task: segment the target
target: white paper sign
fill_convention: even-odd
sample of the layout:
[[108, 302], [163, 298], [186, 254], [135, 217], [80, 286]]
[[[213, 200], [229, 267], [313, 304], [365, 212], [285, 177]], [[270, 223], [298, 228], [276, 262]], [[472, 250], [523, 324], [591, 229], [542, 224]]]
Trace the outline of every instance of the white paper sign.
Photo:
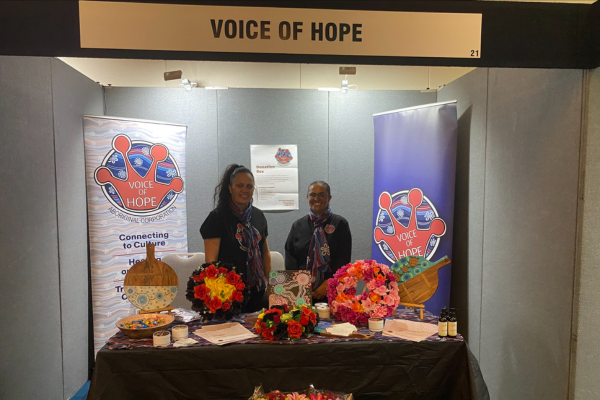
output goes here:
[[384, 327], [383, 336], [391, 336], [413, 341], [419, 342], [424, 340], [438, 332], [437, 324], [433, 324], [413, 321], [392, 319], [387, 319]]
[[226, 323], [218, 325], [204, 326], [203, 328], [195, 331], [194, 334], [207, 340], [213, 344], [222, 345], [253, 338], [256, 338], [256, 335], [238, 323]]
[[298, 158], [297, 145], [251, 145], [251, 166], [255, 179], [255, 190], [253, 200], [253, 205], [262, 210], [295, 210], [299, 208], [298, 187]]

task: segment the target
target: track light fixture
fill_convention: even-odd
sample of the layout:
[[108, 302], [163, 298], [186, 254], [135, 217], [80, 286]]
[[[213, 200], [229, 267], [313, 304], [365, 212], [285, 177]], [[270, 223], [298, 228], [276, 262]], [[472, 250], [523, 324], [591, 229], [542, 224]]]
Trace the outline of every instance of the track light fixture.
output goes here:
[[193, 90], [191, 89], [198, 86], [198, 84], [194, 82], [192, 82], [188, 79], [184, 78], [182, 78], [182, 71], [178, 70], [176, 71], [169, 71], [164, 73], [164, 80], [167, 81], [173, 80], [177, 80], [181, 79], [181, 83], [182, 82], [179, 86], [183, 86], [187, 92]]
[[327, 87], [322, 87], [318, 88], [319, 91], [323, 91], [340, 92], [343, 94], [347, 94], [349, 90], [357, 90], [359, 86], [355, 85], [349, 85], [348, 81], [347, 76], [345, 76], [341, 83], [341, 87], [339, 88]]

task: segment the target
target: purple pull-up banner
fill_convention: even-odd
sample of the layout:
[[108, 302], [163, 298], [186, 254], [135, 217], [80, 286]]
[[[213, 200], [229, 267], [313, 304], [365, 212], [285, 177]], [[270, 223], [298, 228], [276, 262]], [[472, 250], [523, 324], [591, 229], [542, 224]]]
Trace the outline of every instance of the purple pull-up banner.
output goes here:
[[[402, 258], [409, 255], [418, 255], [434, 262], [447, 255], [452, 260], [452, 244], [456, 159], [457, 123], [456, 101], [418, 106], [374, 115], [375, 156], [374, 175], [374, 194], [372, 258], [378, 262], [390, 265], [402, 263]], [[436, 293], [425, 304], [426, 308], [437, 316], [441, 307], [450, 305], [451, 264], [438, 270], [438, 285]], [[412, 279], [422, 279], [416, 276], [420, 271], [415, 268]]]

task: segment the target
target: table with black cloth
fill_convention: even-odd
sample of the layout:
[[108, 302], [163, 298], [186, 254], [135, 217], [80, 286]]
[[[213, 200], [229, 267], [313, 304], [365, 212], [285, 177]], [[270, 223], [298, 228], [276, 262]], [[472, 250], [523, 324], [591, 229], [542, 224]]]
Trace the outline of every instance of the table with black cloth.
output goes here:
[[98, 352], [88, 400], [107, 399], [221, 399], [247, 400], [253, 393], [255, 386], [262, 384], [265, 390], [297, 391], [305, 389], [311, 384], [318, 388], [353, 393], [356, 400], [381, 399], [399, 400], [410, 399], [490, 399], [477, 362], [464, 340], [411, 342], [407, 341], [389, 341], [369, 339], [333, 342], [302, 343], [290, 345], [260, 344], [234, 344], [223, 346], [210, 346], [161, 349], [149, 347], [140, 347], [127, 350], [110, 350], [106, 346]]

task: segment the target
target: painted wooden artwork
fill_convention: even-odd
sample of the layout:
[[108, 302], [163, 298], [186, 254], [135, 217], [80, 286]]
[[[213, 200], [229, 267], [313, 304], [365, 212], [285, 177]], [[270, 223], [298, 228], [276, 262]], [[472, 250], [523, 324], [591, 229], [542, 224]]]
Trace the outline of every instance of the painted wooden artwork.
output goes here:
[[282, 305], [286, 304], [291, 307], [311, 304], [312, 295], [311, 288], [311, 271], [298, 270], [300, 271], [270, 271], [267, 289], [267, 293], [269, 301], [269, 307], [276, 305]]
[[444, 266], [450, 263], [450, 259], [446, 256], [437, 261], [433, 262], [423, 257], [415, 256], [406, 256], [397, 261], [390, 267], [398, 282], [400, 300], [402, 305], [421, 308], [421, 314], [424, 307], [423, 303], [431, 298], [437, 290], [438, 284], [438, 270]]
[[155, 310], [167, 308], [176, 297], [178, 286], [178, 279], [174, 270], [167, 264], [156, 259], [154, 253], [155, 245], [150, 243], [146, 243], [147, 255], [146, 259], [134, 264], [129, 270], [125, 277], [124, 284], [124, 290], [127, 297], [134, 306], [142, 310]]

